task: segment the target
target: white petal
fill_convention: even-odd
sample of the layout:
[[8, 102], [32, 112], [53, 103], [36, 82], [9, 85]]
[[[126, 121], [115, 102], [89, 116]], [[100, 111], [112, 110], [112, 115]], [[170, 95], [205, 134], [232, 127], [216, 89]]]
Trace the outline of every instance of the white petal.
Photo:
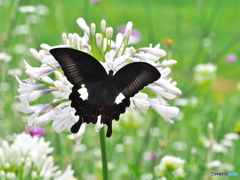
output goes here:
[[167, 67], [163, 68], [158, 68], [158, 70], [159, 70], [161, 74], [161, 78], [163, 78], [167, 76], [171, 73], [171, 68]]
[[142, 47], [144, 48], [140, 48], [139, 50], [145, 52], [147, 52], [154, 55], [158, 57], [162, 57], [166, 56], [166, 51], [162, 50], [164, 49], [153, 48], [147, 47]]
[[148, 95], [144, 93], [138, 92], [140, 93], [138, 93], [133, 97], [131, 98], [133, 101], [135, 105], [140, 111], [141, 113], [146, 114], [146, 112], [148, 109], [150, 105], [148, 101]]
[[151, 102], [150, 105], [156, 112], [160, 115], [168, 122], [172, 123], [174, 122], [170, 119], [176, 117], [178, 115], [179, 111], [180, 110], [176, 107], [170, 106], [165, 106]]
[[87, 123], [82, 123], [80, 128], [78, 132], [79, 133], [74, 134], [75, 143], [78, 144], [80, 143], [84, 132], [85, 132], [85, 130]]
[[36, 50], [33, 48], [31, 48], [30, 51], [34, 57], [40, 61], [42, 60], [42, 58], [37, 51], [38, 50]]
[[155, 84], [160, 86], [168, 91], [173, 94], [177, 96], [181, 95], [181, 93], [182, 95], [181, 90], [174, 86], [166, 80], [165, 79], [161, 79], [161, 77], [159, 80], [154, 82]]
[[168, 67], [176, 64], [178, 62], [175, 60], [164, 60], [164, 61], [156, 66], [157, 67]]
[[112, 38], [113, 33], [113, 29], [114, 28], [110, 27], [106, 29], [106, 37], [108, 38]]
[[176, 95], [173, 95], [173, 94], [166, 91], [162, 88], [158, 86], [156, 86], [148, 85], [147, 88], [151, 90], [158, 95], [159, 95], [167, 99], [172, 99], [176, 98]]
[[84, 32], [88, 35], [91, 33], [89, 32], [90, 30], [85, 21], [83, 18], [78, 18], [77, 21], [77, 23]]
[[40, 47], [47, 52], [51, 51], [49, 50], [53, 48], [47, 44], [41, 44]]
[[106, 21], [103, 19], [101, 22], [101, 31], [104, 32], [105, 32], [106, 28]]
[[126, 28], [124, 33], [124, 37], [125, 37], [129, 38], [131, 34], [133, 23], [130, 21], [129, 21], [126, 26]]
[[96, 26], [93, 22], [90, 27], [91, 31], [91, 35], [95, 35], [96, 27]]
[[71, 165], [68, 165], [66, 170], [59, 176], [53, 179], [56, 180], [75, 180], [74, 175], [73, 177], [74, 171], [74, 169], [73, 171]]
[[96, 33], [95, 38], [96, 36], [96, 41], [98, 49], [99, 48], [101, 48], [102, 42], [102, 34], [98, 33]]
[[39, 67], [34, 67], [30, 66], [24, 59], [24, 63], [26, 68], [25, 73], [30, 77], [34, 79], [39, 80], [40, 78], [45, 76], [51, 73], [54, 70], [50, 67], [43, 67], [37, 68]]
[[77, 121], [78, 117], [74, 115], [75, 111], [76, 110], [71, 107], [67, 106], [68, 107], [64, 107], [64, 104], [61, 104], [55, 108], [55, 113], [52, 113], [50, 116], [54, 121], [52, 125], [55, 130], [57, 133], [68, 130], [73, 126], [76, 121]]

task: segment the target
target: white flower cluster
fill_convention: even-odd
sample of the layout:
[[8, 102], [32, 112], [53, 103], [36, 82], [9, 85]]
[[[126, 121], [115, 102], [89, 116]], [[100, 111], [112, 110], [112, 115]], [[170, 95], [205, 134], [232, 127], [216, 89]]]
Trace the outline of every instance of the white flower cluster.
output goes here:
[[198, 82], [204, 82], [214, 80], [216, 77], [217, 66], [211, 63], [206, 63], [208, 64], [197, 64], [199, 65], [195, 66], [194, 71], [195, 75], [194, 73], [194, 79]]
[[37, 179], [50, 180], [52, 179], [57, 180], [74, 180], [73, 173], [75, 172], [71, 169], [71, 165], [68, 165], [67, 169], [63, 172], [59, 171], [57, 166], [54, 165], [54, 160], [53, 156], [48, 155], [53, 151], [53, 148], [49, 147], [50, 143], [45, 141], [43, 137], [40, 138], [35, 136], [33, 138], [31, 135], [24, 133], [15, 135], [14, 143], [10, 144], [7, 141], [3, 140], [0, 145], [0, 179], [8, 179], [12, 180], [19, 179], [29, 179], [33, 180]]
[[207, 168], [212, 170], [214, 169], [218, 171], [233, 171], [235, 169], [233, 165], [227, 163], [223, 163], [219, 160], [215, 160], [213, 161], [207, 162], [206, 165]]
[[203, 137], [202, 136], [203, 145], [208, 148], [210, 148], [212, 152], [217, 153], [224, 153], [224, 154], [228, 153], [228, 148], [232, 147], [234, 145], [233, 140], [239, 140], [240, 138], [238, 134], [236, 133], [227, 133], [229, 134], [225, 134], [223, 139], [219, 142], [218, 142], [213, 138], [207, 139], [209, 138]]
[[12, 59], [12, 57], [8, 54], [4, 52], [0, 52], [0, 61], [3, 61], [7, 63], [11, 61]]
[[155, 167], [155, 174], [159, 177], [168, 177], [170, 174], [171, 178], [172, 179], [178, 179], [184, 177], [185, 175], [183, 165], [184, 167], [185, 160], [181, 159], [182, 158], [166, 155], [161, 160], [160, 164], [156, 166]]
[[213, 132], [214, 126], [212, 122], [209, 122], [208, 125], [208, 131], [209, 137], [202, 136], [201, 139], [202, 143], [203, 141], [203, 146], [207, 147], [208, 148], [214, 153], [221, 153], [225, 154], [228, 153], [228, 148], [229, 148], [234, 145], [233, 140], [239, 140], [240, 138], [238, 134], [236, 133], [231, 133], [225, 134], [223, 139], [219, 142], [214, 138], [214, 136]]
[[[32, 67], [24, 60], [26, 69], [26, 73], [29, 77], [29, 79], [22, 81], [17, 77], [16, 77], [20, 85], [18, 98], [20, 99], [22, 105], [20, 109], [23, 113], [32, 113], [28, 118], [28, 126], [36, 125], [40, 126], [49, 123], [52, 119], [54, 129], [58, 132], [69, 130], [71, 127], [79, 118], [74, 115], [75, 109], [71, 108], [68, 97], [71, 92], [72, 84], [70, 84], [62, 72], [58, 63], [49, 52], [50, 49], [58, 47], [69, 47], [89, 53], [96, 58], [106, 62], [101, 62], [106, 70], [107, 71], [111, 70], [116, 71], [127, 64], [133, 62], [146, 62], [156, 67], [161, 72], [161, 78], [152, 84], [145, 87], [156, 94], [156, 98], [149, 98], [147, 94], [140, 92], [130, 99], [131, 100], [131, 104], [128, 110], [136, 109], [145, 114], [150, 106], [168, 122], [173, 122], [171, 119], [177, 116], [179, 110], [177, 107], [169, 106], [167, 102], [168, 99], [173, 99], [182, 94], [181, 91], [176, 87], [177, 83], [170, 78], [169, 75], [171, 71], [170, 66], [176, 64], [176, 60], [167, 60], [159, 61], [160, 58], [166, 56], [166, 52], [160, 48], [160, 45], [145, 47], [137, 49], [129, 45], [129, 40], [131, 36], [132, 22], [128, 22], [124, 33], [118, 33], [114, 42], [113, 38], [113, 27], [106, 27], [106, 20], [101, 20], [101, 33], [96, 33], [96, 26], [93, 22], [89, 27], [86, 23], [84, 19], [80, 18], [76, 21], [85, 34], [81, 38], [77, 33], [71, 34], [64, 33], [62, 37], [65, 45], [56, 46], [52, 47], [46, 44], [42, 44], [39, 52], [34, 49], [30, 50], [34, 57], [43, 64], [39, 67]], [[54, 98], [47, 103], [42, 105], [30, 105], [29, 102], [35, 101], [42, 96], [51, 93]], [[75, 136], [75, 140], [79, 142], [85, 129], [85, 125], [82, 125], [79, 131]], [[55, 73], [55, 79], [51, 76]]]

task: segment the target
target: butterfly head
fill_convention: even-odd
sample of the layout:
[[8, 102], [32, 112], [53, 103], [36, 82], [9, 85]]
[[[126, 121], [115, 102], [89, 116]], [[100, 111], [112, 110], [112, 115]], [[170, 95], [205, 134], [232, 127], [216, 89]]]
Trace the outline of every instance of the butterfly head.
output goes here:
[[113, 70], [109, 70], [108, 76], [113, 76], [114, 71]]

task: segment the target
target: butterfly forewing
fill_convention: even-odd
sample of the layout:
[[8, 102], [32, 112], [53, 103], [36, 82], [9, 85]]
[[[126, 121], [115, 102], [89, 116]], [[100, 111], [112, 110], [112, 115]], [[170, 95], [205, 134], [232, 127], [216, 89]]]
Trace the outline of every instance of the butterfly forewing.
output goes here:
[[59, 63], [60, 64], [63, 71], [68, 80], [74, 85], [80, 86], [82, 84], [99, 81], [107, 76], [107, 74], [105, 70], [98, 60], [86, 53], [74, 49], [66, 48], [56, 48], [51, 50], [50, 51], [50, 52]]
[[149, 64], [144, 62], [135, 62], [137, 63], [132, 63], [127, 65], [122, 68], [115, 74], [113, 78], [115, 83], [115, 85], [119, 90], [125, 97], [131, 97], [133, 96], [146, 86], [160, 78], [160, 76], [161, 76], [159, 72], [156, 68]]

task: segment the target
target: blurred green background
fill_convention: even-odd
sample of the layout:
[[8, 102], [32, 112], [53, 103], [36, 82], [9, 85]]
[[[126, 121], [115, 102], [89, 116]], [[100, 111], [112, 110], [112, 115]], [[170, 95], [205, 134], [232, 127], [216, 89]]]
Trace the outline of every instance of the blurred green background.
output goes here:
[[[139, 121], [132, 116], [113, 123], [114, 129], [113, 137], [106, 139], [109, 162], [113, 164], [110, 173], [110, 179], [141, 179], [141, 175], [148, 173], [154, 174], [154, 167], [159, 163], [162, 156], [171, 155], [179, 157], [185, 160], [185, 179], [212, 179], [210, 175], [211, 170], [206, 167], [206, 161], [216, 160], [233, 165], [236, 169], [232, 170], [239, 173], [240, 161], [237, 154], [240, 147], [239, 140], [235, 141], [233, 146], [229, 147], [227, 153], [213, 153], [210, 148], [204, 147], [204, 141], [202, 137], [209, 137], [209, 132], [207, 126], [210, 121], [214, 124], [213, 132], [215, 140], [219, 142], [226, 133], [235, 132], [240, 134], [240, 114], [239, 91], [236, 86], [239, 81], [240, 62], [229, 63], [226, 59], [227, 55], [232, 53], [239, 57], [240, 41], [240, 10], [240, 1], [236, 0], [194, 0], [190, 1], [186, 0], [104, 0], [96, 5], [88, 0], [62, 0], [54, 1], [40, 0], [1, 0], [0, 5], [0, 33], [1, 37], [0, 52], [6, 52], [12, 56], [12, 60], [8, 63], [1, 61], [1, 96], [0, 109], [1, 127], [0, 136], [3, 140], [9, 135], [23, 131], [25, 123], [23, 116], [25, 116], [12, 108], [19, 101], [14, 98], [17, 93], [18, 84], [13, 76], [7, 74], [10, 69], [20, 68], [24, 71], [22, 59], [26, 59], [32, 66], [40, 66], [39, 62], [35, 60], [29, 51], [30, 48], [40, 49], [40, 44], [45, 43], [53, 46], [63, 43], [61, 37], [62, 33], [78, 33], [82, 36], [82, 31], [76, 23], [76, 18], [83, 17], [89, 26], [93, 21], [100, 31], [100, 20], [105, 19], [108, 26], [113, 27], [116, 36], [118, 26], [133, 21], [133, 28], [138, 29], [142, 35], [142, 41], [133, 47], [138, 48], [158, 44], [171, 55], [170, 59], [175, 59], [179, 62], [172, 68], [172, 77], [182, 91], [182, 97], [188, 100], [197, 99], [197, 103], [189, 103], [185, 106], [179, 106], [181, 112], [174, 124], [167, 123], [150, 109], [147, 115], [141, 116]], [[101, 160], [98, 137], [97, 133], [93, 130], [93, 126], [89, 125], [80, 146], [75, 146], [73, 141], [66, 138], [68, 133], [55, 134], [50, 126], [46, 126], [46, 137], [55, 149], [54, 154], [60, 166], [65, 167], [66, 163], [72, 163], [77, 179], [89, 179], [91, 174], [97, 179], [101, 179], [101, 169], [98, 165]], [[194, 67], [201, 63], [212, 63], [217, 66], [216, 79], [203, 83], [197, 83], [194, 79]], [[42, 15], [35, 13], [19, 13], [19, 6], [35, 6], [44, 5], [46, 13]], [[146, 152], [151, 152], [160, 156], [155, 160], [147, 160], [143, 158]], [[176, 142], [184, 143], [183, 151], [175, 147]], [[167, 38], [173, 40], [173, 44], [170, 48], [166, 43]], [[221, 179], [237, 179], [240, 177], [221, 177]], [[156, 136], [149, 133], [154, 130], [158, 132]], [[29, 30], [21, 30], [21, 25], [25, 26]], [[20, 78], [27, 78], [23, 73]], [[170, 101], [170, 105], [174, 105], [174, 101]], [[119, 147], [124, 149], [118, 152]], [[216, 172], [221, 170], [216, 168]]]

